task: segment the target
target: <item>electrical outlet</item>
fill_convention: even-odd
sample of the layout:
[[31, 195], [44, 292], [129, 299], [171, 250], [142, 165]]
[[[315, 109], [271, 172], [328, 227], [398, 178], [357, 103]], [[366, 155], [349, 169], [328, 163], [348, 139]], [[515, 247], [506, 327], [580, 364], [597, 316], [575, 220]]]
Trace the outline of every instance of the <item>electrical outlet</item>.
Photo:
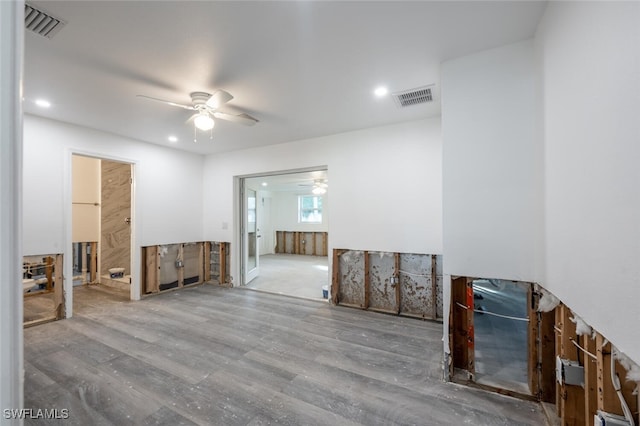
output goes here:
[[181, 268], [185, 265], [183, 265], [183, 261], [179, 260], [176, 260], [175, 263], [175, 267], [177, 268]]

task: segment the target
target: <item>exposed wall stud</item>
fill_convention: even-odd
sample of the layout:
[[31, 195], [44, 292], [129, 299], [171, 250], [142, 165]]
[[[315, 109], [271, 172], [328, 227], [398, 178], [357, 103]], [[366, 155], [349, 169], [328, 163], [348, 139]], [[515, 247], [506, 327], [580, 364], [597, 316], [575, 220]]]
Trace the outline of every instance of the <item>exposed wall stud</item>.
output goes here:
[[364, 301], [362, 307], [364, 309], [368, 309], [369, 305], [370, 293], [370, 265], [369, 252], [365, 250], [364, 255]]

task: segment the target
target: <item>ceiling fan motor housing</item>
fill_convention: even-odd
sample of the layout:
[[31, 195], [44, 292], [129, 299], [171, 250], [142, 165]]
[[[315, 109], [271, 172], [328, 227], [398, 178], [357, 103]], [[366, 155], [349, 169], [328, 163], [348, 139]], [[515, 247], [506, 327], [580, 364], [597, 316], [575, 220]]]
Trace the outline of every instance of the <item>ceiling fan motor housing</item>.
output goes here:
[[204, 92], [193, 92], [190, 94], [194, 107], [197, 109], [205, 108], [207, 100], [211, 97], [211, 94]]

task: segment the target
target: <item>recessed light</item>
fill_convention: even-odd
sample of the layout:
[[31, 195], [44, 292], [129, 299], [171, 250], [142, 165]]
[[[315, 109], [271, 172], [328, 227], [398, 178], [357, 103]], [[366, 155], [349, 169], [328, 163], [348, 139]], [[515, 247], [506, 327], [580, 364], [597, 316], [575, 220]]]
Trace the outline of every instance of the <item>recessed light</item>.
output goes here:
[[264, 187], [268, 186], [268, 183], [266, 182], [262, 182], [261, 186], [262, 185]]
[[382, 85], [374, 90], [374, 94], [378, 97], [382, 97], [387, 95], [388, 93], [388, 89]]
[[168, 137], [169, 142], [174, 143], [175, 143], [179, 140], [178, 139], [176, 136], [172, 135]]
[[49, 108], [51, 105], [52, 104], [48, 101], [44, 99], [37, 99], [35, 102], [36, 105], [43, 108]]

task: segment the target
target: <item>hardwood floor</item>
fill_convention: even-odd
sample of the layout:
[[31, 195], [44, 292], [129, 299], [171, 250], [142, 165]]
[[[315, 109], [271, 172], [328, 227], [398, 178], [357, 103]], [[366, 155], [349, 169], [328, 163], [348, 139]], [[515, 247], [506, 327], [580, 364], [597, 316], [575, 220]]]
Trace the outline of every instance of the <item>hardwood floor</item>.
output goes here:
[[[160, 425], [260, 425], [273, 424], [296, 425], [402, 424], [435, 425], [538, 425], [546, 423], [540, 405], [441, 381], [442, 324], [331, 306], [326, 303], [243, 290], [204, 285], [130, 302], [97, 287], [78, 288], [74, 293], [76, 312], [74, 318], [25, 329], [25, 407], [36, 409], [69, 409], [69, 417], [63, 424], [94, 425]], [[48, 424], [41, 420], [27, 420], [25, 424]]]

